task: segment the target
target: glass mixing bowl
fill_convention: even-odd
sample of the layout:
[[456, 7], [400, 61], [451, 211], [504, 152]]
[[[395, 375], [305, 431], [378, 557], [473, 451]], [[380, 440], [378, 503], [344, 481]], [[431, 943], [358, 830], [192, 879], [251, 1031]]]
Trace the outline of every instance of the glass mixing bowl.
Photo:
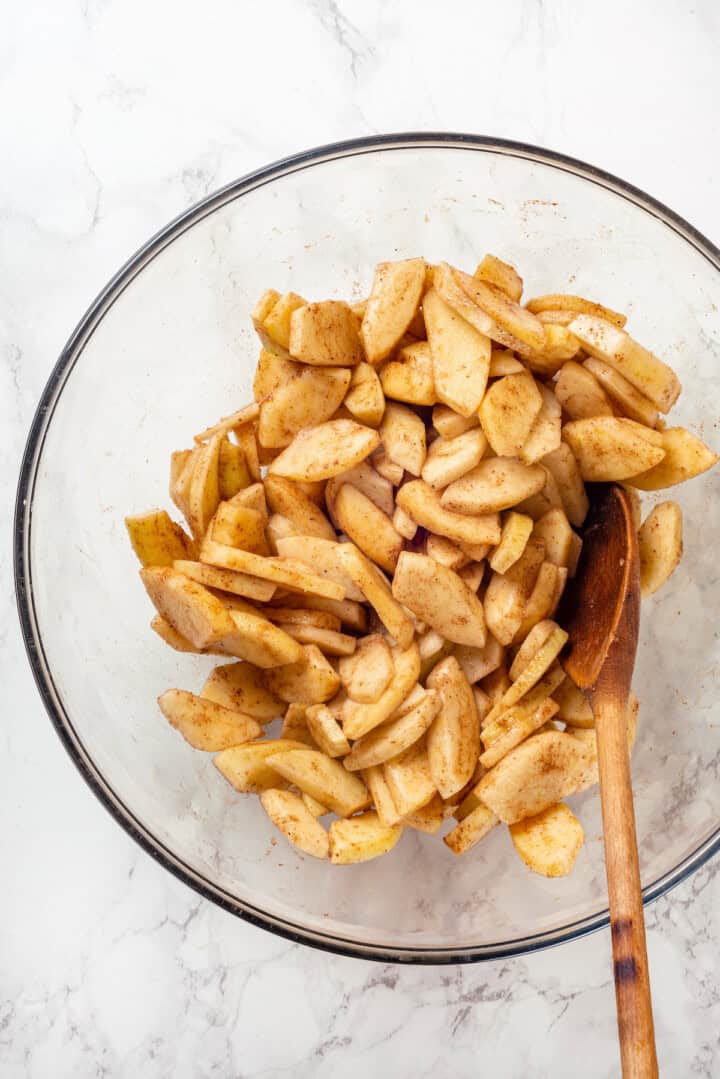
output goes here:
[[[302, 857], [274, 834], [256, 798], [238, 796], [211, 765], [209, 756], [191, 749], [160, 715], [155, 698], [167, 687], [199, 688], [214, 659], [174, 654], [147, 627], [152, 614], [122, 522], [125, 514], [167, 504], [168, 455], [201, 429], [249, 400], [258, 347], [248, 313], [263, 288], [294, 289], [312, 298], [364, 296], [377, 261], [418, 255], [471, 268], [487, 250], [518, 265], [529, 295], [558, 290], [589, 295], [629, 314], [631, 332], [675, 366], [686, 389], [672, 418], [716, 442], [720, 397], [719, 251], [677, 216], [629, 185], [577, 161], [527, 146], [471, 136], [430, 134], [377, 137], [322, 148], [282, 161], [227, 186], [172, 222], [129, 261], [94, 302], [65, 348], [42, 397], [30, 433], [20, 479], [16, 535], [16, 573], [19, 607], [30, 660], [50, 718], [85, 779], [118, 822], [158, 861], [197, 891], [241, 917], [294, 940], [357, 956], [416, 962], [459, 962], [516, 954], [579, 936], [608, 923], [598, 790], [571, 799], [588, 839], [571, 877], [551, 881], [529, 873], [513, 851], [506, 828], [498, 828], [472, 852], [459, 860], [435, 837], [408, 830], [392, 855], [347, 869]], [[685, 559], [662, 593], [645, 604], [635, 683], [642, 707], [633, 764], [641, 866], [646, 902], [662, 894], [709, 858], [719, 845], [720, 647], [715, 621], [720, 599], [716, 471], [671, 492], [686, 513]]]

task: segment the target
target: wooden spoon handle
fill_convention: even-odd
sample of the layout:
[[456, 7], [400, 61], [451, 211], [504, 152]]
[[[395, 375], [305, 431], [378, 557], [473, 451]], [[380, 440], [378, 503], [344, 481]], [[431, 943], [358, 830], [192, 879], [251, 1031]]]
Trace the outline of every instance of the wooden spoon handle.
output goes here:
[[623, 1079], [657, 1079], [658, 1074], [640, 878], [627, 738], [627, 701], [614, 694], [595, 692], [593, 703], [596, 721], [607, 880], [608, 886], [619, 1037]]

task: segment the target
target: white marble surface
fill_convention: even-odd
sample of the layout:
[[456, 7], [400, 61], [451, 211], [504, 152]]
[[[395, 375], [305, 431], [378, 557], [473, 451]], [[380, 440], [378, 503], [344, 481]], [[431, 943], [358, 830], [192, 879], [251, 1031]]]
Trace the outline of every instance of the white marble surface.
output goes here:
[[[463, 968], [402, 968], [341, 959], [293, 946], [235, 920], [194, 895], [143, 854], [100, 807], [65, 756], [36, 695], [20, 641], [12, 596], [9, 532], [16, 472], [32, 411], [60, 347], [87, 304], [115, 269], [144, 239], [182, 209], [233, 177], [289, 152], [352, 135], [407, 129], [465, 130], [523, 139], [562, 150], [616, 172], [672, 206], [717, 242], [720, 237], [717, 160], [720, 18], [715, 0], [675, 1], [456, 2], [439, 7], [406, 0], [277, 0], [208, 0], [202, 5], [166, 0], [31, 0], [4, 5], [0, 41], [0, 575], [0, 675], [4, 704], [0, 729], [0, 1074], [14, 1077], [223, 1077], [472, 1076], [481, 1070], [499, 1077], [610, 1077], [619, 1074], [607, 934], [523, 959]], [[648, 911], [649, 944], [662, 1075], [677, 1078], [720, 1075], [720, 915], [720, 864], [717, 860]]]

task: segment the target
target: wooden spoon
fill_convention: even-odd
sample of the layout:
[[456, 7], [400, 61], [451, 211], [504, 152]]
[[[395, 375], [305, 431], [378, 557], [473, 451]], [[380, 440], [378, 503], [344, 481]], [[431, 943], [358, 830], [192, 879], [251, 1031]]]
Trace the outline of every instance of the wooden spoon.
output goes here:
[[654, 1079], [658, 1074], [627, 738], [627, 708], [638, 638], [640, 595], [637, 536], [627, 495], [617, 484], [590, 486], [591, 506], [583, 532], [583, 547], [577, 574], [564, 600], [561, 622], [569, 632], [568, 651], [563, 663], [568, 674], [587, 695], [594, 711], [597, 741], [618, 1024], [623, 1076], [627, 1079]]

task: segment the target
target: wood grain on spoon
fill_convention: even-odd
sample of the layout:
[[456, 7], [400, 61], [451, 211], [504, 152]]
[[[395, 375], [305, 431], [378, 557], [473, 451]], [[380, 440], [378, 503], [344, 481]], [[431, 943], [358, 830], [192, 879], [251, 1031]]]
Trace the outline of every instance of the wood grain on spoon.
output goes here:
[[658, 1075], [627, 737], [627, 708], [638, 638], [640, 597], [638, 544], [628, 500], [622, 488], [614, 484], [590, 486], [591, 507], [583, 534], [583, 548], [578, 572], [564, 600], [561, 620], [570, 635], [563, 667], [589, 698], [595, 715], [619, 1036], [624, 1079], [651, 1079]]

